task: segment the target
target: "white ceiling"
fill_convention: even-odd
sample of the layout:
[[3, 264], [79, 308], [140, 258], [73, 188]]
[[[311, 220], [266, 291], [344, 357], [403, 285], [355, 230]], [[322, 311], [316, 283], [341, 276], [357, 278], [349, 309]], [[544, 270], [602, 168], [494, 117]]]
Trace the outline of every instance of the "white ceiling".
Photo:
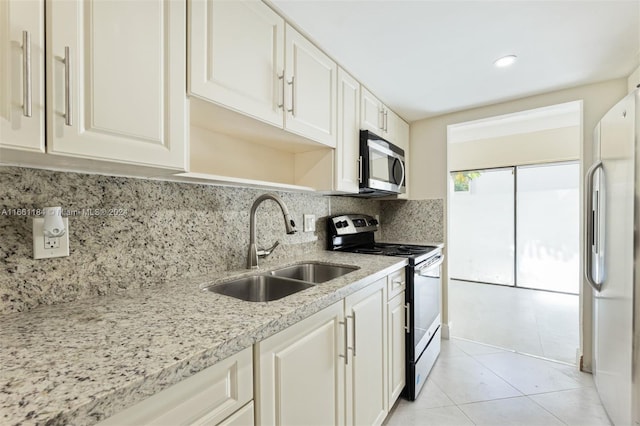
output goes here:
[[[640, 63], [640, 0], [599, 0], [511, 1], [351, 0], [271, 0], [272, 4], [391, 108], [409, 121], [590, 83], [628, 76]], [[493, 60], [508, 54], [517, 54], [518, 60], [512, 67], [500, 69], [493, 66]]]

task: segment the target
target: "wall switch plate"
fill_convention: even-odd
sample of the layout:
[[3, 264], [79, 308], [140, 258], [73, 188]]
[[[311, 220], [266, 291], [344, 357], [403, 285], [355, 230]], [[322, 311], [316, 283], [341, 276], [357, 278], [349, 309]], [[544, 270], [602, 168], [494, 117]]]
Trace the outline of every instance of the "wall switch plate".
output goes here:
[[308, 214], [304, 214], [303, 217], [303, 232], [315, 232], [316, 228], [316, 219], [315, 215]]
[[45, 237], [44, 232], [44, 218], [36, 217], [38, 218], [33, 218], [33, 259], [39, 259], [69, 256], [69, 235], [68, 218], [62, 218], [66, 230], [64, 234], [60, 237], [53, 238]]

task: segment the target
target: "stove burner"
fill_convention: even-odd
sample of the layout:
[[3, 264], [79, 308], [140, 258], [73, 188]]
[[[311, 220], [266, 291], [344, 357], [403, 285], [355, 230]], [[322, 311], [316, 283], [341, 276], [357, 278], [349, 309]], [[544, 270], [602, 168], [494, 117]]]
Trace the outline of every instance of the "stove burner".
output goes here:
[[385, 252], [381, 249], [377, 248], [360, 248], [354, 250], [355, 253], [366, 254], [382, 254]]
[[425, 248], [423, 247], [400, 246], [399, 246], [398, 247], [394, 247], [397, 253], [402, 254], [421, 254], [425, 252]]

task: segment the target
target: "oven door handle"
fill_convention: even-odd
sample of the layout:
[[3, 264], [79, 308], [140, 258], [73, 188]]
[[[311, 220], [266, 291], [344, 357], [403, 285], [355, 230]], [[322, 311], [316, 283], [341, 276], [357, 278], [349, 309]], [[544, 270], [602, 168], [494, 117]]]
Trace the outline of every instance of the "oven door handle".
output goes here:
[[434, 263], [428, 264], [423, 266], [416, 269], [416, 271], [419, 275], [424, 276], [423, 271], [433, 269], [440, 266], [444, 261], [444, 255], [438, 255], [439, 259]]

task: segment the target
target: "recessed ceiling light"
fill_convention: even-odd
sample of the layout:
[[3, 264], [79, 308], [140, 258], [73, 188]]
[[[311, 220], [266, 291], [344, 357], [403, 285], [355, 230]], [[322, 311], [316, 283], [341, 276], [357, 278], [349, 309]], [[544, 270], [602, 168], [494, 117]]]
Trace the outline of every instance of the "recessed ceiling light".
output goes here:
[[508, 55], [497, 59], [493, 64], [497, 67], [506, 67], [511, 65], [517, 60], [517, 56], [515, 55]]

